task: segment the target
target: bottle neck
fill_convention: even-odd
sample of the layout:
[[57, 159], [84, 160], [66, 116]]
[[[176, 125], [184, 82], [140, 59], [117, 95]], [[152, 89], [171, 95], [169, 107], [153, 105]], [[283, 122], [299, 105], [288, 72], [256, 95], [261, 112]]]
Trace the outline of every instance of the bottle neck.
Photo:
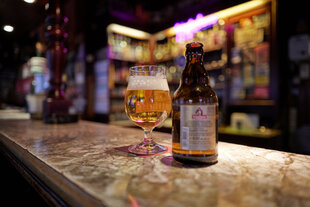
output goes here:
[[187, 64], [198, 64], [203, 65], [203, 57], [202, 53], [196, 52], [188, 52], [186, 56]]
[[187, 55], [186, 57], [187, 61], [184, 69], [182, 73], [181, 84], [192, 85], [209, 85], [209, 77], [207, 72], [203, 65], [203, 61], [202, 54], [195, 53], [197, 54]]

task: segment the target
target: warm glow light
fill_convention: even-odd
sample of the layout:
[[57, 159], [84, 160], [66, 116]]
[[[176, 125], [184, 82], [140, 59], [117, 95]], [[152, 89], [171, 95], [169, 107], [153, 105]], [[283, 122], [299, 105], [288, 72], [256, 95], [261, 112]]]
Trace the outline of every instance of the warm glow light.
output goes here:
[[24, 2], [29, 3], [34, 3], [36, 1], [34, 0], [24, 0]]
[[227, 9], [225, 9], [215, 13], [213, 14], [216, 15], [219, 19], [221, 18], [225, 18], [242, 13], [250, 10], [255, 9], [255, 8], [265, 4], [266, 3], [271, 1], [269, 0], [253, 0], [248, 2], [234, 6]]
[[109, 32], [113, 32], [124, 35], [134, 38], [139, 39], [149, 39], [151, 36], [151, 34], [135, 29], [123, 26], [116, 24], [111, 24], [107, 27], [107, 31]]
[[[264, 5], [265, 4], [271, 1], [272, 0], [252, 0], [226, 9], [219, 11], [209, 15], [203, 17], [201, 21], [207, 21], [208, 18], [212, 17], [211, 19], [215, 17], [220, 20], [219, 24], [225, 24], [225, 20], [224, 19], [241, 13], [246, 12]], [[173, 26], [163, 31], [159, 32], [154, 35], [156, 39], [163, 35], [163, 34], [169, 37], [176, 35], [176, 32]], [[187, 22], [187, 24], [189, 28], [193, 25], [188, 25], [194, 23], [194, 25], [198, 23], [194, 21], [196, 20], [191, 20], [191, 23]]]
[[8, 32], [12, 32], [14, 29], [14, 27], [10, 25], [5, 25], [3, 28], [4, 31]]
[[[222, 10], [206, 16], [203, 16], [200, 14], [197, 15], [195, 20], [190, 18], [186, 23], [176, 23], [174, 26], [167, 29], [159, 32], [153, 35], [142, 31], [127, 27], [116, 24], [110, 24], [107, 28], [107, 32], [113, 32], [124, 35], [134, 38], [141, 39], [148, 39], [152, 36], [154, 38], [158, 40], [162, 39], [164, 37], [170, 37], [176, 35], [178, 40], [178, 41], [188, 39], [196, 32], [203, 29], [213, 25], [218, 22], [221, 26], [225, 24], [225, 18], [240, 14], [254, 9], [264, 5], [272, 0], [253, 0]], [[182, 35], [180, 36], [176, 34]]]

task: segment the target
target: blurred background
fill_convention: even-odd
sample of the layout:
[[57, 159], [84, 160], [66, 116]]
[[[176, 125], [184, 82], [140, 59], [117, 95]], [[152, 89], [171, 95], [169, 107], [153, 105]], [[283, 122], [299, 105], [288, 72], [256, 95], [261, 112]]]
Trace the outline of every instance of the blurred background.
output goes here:
[[[128, 68], [133, 65], [150, 64], [159, 64], [167, 67], [167, 77], [172, 95], [178, 86], [181, 73], [185, 64], [184, 52], [186, 43], [196, 41], [204, 43], [204, 66], [208, 70], [211, 85], [217, 92], [219, 99], [219, 140], [224, 141], [306, 154], [310, 154], [310, 78], [310, 53], [309, 49], [310, 35], [310, 15], [306, 6], [300, 1], [254, 0], [250, 1], [238, 0], [173, 0], [169, 1], [121, 0], [63, 0], [63, 14], [69, 19], [65, 26], [68, 36], [65, 41], [67, 50], [66, 64], [62, 78], [67, 98], [71, 100], [80, 119], [132, 127], [124, 111], [124, 94], [127, 86]], [[9, 114], [23, 114], [25, 118], [41, 119], [35, 114], [40, 111], [40, 105], [31, 104], [37, 100], [42, 101], [49, 86], [50, 72], [46, 62], [46, 34], [47, 0], [0, 0], [0, 116], [7, 119]], [[171, 132], [171, 120], [167, 120], [157, 131]]]

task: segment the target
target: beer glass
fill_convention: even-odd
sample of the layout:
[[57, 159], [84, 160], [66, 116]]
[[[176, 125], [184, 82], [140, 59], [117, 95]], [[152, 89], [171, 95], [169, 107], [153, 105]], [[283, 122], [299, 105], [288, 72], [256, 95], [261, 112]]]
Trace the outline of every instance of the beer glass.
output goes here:
[[151, 65], [147, 65], [143, 66], [134, 66], [129, 69], [129, 79], [125, 99], [125, 110], [129, 119], [144, 130], [144, 139], [140, 144], [132, 145], [127, 149], [131, 152], [136, 154], [147, 155], [159, 153], [167, 150], [167, 147], [157, 144], [152, 138], [152, 130], [157, 126], [164, 122], [164, 121], [169, 115], [171, 111], [171, 99], [168, 85], [165, 73], [165, 68], [161, 66]]

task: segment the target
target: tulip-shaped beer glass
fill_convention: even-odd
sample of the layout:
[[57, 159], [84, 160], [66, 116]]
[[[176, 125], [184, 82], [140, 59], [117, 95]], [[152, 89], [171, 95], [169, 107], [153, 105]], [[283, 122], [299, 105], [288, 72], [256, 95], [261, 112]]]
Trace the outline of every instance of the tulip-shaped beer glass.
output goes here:
[[171, 111], [171, 99], [168, 85], [165, 73], [165, 68], [161, 66], [149, 65], [145, 66], [134, 66], [129, 69], [129, 79], [125, 99], [125, 110], [130, 120], [131, 120], [137, 125], [141, 127], [144, 131], [144, 140], [139, 144], [133, 145], [129, 147], [128, 151], [138, 154], [147, 155], [159, 153], [167, 150], [167, 148], [154, 142], [152, 138], [152, 130], [157, 126], [164, 122], [164, 121], [169, 115]]

